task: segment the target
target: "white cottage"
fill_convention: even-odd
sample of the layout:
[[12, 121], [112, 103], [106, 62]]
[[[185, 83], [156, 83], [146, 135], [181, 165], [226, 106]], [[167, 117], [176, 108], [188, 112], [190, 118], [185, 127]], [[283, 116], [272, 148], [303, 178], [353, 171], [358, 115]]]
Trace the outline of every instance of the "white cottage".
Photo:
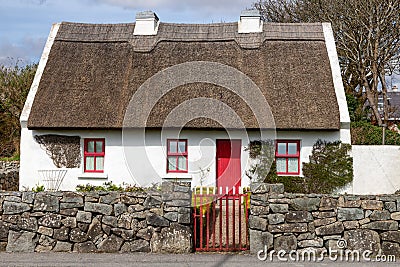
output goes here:
[[238, 23], [194, 24], [161, 23], [153, 11], [137, 13], [136, 23], [118, 24], [88, 24], [61, 22], [53, 25], [45, 47], [21, 117], [21, 142], [20, 187], [33, 187], [37, 184], [45, 184], [45, 179], [54, 179], [65, 174], [60, 190], [74, 190], [77, 184], [101, 184], [105, 182], [147, 185], [164, 180], [190, 181], [194, 185], [214, 185], [233, 188], [250, 184], [245, 172], [250, 168], [247, 147], [250, 141], [268, 138], [276, 140], [277, 171], [281, 175], [302, 175], [301, 162], [307, 162], [313, 145], [317, 139], [350, 143], [350, 122], [331, 25], [326, 23], [298, 24], [264, 23], [256, 11], [243, 11]]

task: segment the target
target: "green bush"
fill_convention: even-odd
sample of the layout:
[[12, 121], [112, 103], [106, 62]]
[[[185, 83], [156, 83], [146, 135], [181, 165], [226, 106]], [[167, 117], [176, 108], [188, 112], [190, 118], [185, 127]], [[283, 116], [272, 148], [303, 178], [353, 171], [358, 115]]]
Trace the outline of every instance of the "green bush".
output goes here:
[[[351, 122], [351, 136], [353, 145], [382, 145], [382, 127], [372, 125], [371, 123], [364, 121], [357, 122]], [[400, 145], [400, 134], [386, 129], [385, 134], [385, 145]]]
[[278, 176], [276, 173], [276, 162], [272, 161], [271, 150], [274, 144], [269, 141], [262, 142], [258, 141], [258, 144], [262, 144], [266, 145], [260, 150], [260, 146], [250, 145], [248, 149], [256, 148], [250, 155], [253, 155], [253, 158], [258, 159], [257, 163], [251, 166], [248, 176], [251, 178], [255, 177], [260, 178], [266, 183], [282, 183], [285, 188], [285, 192], [294, 193], [331, 193], [341, 188], [353, 180], [353, 170], [352, 159], [348, 154], [351, 148], [350, 144], [343, 144], [339, 141], [334, 142], [330, 142], [318, 140], [314, 145], [310, 159], [310, 163], [303, 163], [303, 175], [306, 177], [290, 176]]
[[103, 191], [117, 191], [130, 192], [143, 191], [143, 188], [139, 187], [135, 185], [123, 184], [123, 186], [119, 185], [115, 185], [112, 181], [108, 182], [104, 182], [103, 185], [99, 186], [92, 185], [88, 183], [89, 184], [83, 185], [77, 185], [76, 187], [76, 191], [81, 192]]
[[44, 185], [41, 185], [37, 184], [36, 186], [32, 188], [32, 191], [35, 192], [41, 192], [45, 191], [45, 189]]
[[319, 140], [314, 144], [309, 163], [303, 163], [303, 175], [306, 177], [305, 180], [306, 191], [312, 193], [331, 193], [341, 188], [342, 188], [353, 180], [353, 159], [348, 154], [351, 149], [351, 145], [341, 143], [340, 141], [330, 142]]

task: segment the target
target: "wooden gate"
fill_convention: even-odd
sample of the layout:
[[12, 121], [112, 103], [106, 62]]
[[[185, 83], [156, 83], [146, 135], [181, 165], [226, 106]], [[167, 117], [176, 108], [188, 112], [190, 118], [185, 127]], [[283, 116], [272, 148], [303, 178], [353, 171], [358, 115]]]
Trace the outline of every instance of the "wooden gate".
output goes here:
[[249, 194], [241, 188], [239, 188], [239, 192], [235, 192], [235, 188], [219, 188], [218, 192], [213, 188], [202, 188], [194, 188], [193, 199], [194, 245], [196, 251], [240, 251], [249, 249], [248, 217], [249, 213]]

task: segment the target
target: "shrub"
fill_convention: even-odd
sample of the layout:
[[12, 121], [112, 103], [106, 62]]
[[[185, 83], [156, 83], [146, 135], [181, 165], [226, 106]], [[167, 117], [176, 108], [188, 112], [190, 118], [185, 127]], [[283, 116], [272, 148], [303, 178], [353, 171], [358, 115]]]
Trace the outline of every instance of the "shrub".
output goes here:
[[313, 146], [312, 154], [310, 157], [310, 163], [303, 163], [303, 174], [306, 178], [305, 179], [306, 191], [313, 193], [331, 193], [345, 186], [353, 180], [353, 160], [348, 154], [351, 149], [351, 145], [341, 143], [340, 141], [330, 142], [319, 140]]
[[[351, 122], [351, 132], [352, 144], [357, 145], [382, 145], [382, 127], [372, 125], [371, 123], [364, 121], [357, 122]], [[400, 134], [390, 130], [385, 130], [385, 145], [400, 145]]]
[[76, 187], [76, 191], [81, 192], [101, 191], [117, 191], [130, 192], [143, 191], [143, 188], [139, 187], [135, 185], [123, 184], [123, 186], [119, 185], [115, 185], [112, 181], [108, 182], [104, 182], [103, 185], [99, 186], [92, 185], [88, 183], [89, 184], [83, 185], [77, 185]]

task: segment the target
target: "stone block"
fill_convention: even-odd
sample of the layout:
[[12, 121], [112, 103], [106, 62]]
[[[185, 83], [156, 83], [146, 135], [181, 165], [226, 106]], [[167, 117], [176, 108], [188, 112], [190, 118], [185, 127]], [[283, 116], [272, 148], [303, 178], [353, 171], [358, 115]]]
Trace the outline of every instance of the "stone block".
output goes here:
[[344, 231], [344, 227], [342, 222], [336, 222], [334, 223], [316, 228], [315, 231], [317, 235], [322, 236], [329, 235], [340, 234]]
[[291, 251], [292, 250], [296, 250], [297, 248], [297, 240], [295, 236], [293, 235], [284, 235], [276, 238], [275, 237], [274, 244], [274, 250], [278, 252], [279, 251], [283, 250], [287, 252]]
[[107, 224], [105, 225], [109, 225], [113, 227], [117, 227], [117, 225], [118, 221], [116, 217], [112, 216], [103, 216], [102, 219], [102, 223]]
[[390, 220], [391, 216], [390, 212], [386, 210], [374, 210], [370, 216], [369, 217], [371, 221], [382, 220]]
[[257, 254], [259, 250], [264, 250], [265, 252], [265, 247], [266, 247], [268, 251], [272, 249], [273, 249], [273, 236], [272, 234], [268, 232], [264, 232], [256, 230], [251, 230], [250, 228], [249, 232], [250, 236], [250, 252], [253, 254]]
[[178, 213], [176, 212], [169, 212], [164, 214], [164, 218], [168, 219], [170, 221], [176, 222], [178, 219]]
[[302, 233], [307, 232], [308, 228], [307, 223], [286, 223], [284, 224], [272, 225], [268, 225], [268, 231], [272, 233]]
[[382, 240], [393, 242], [400, 243], [400, 231], [386, 231], [388, 232], [384, 232], [380, 235]]
[[63, 192], [62, 198], [61, 198], [60, 202], [74, 203], [83, 205], [83, 195], [79, 193], [73, 192]]
[[55, 228], [60, 228], [61, 226], [61, 224], [62, 216], [57, 214], [46, 214], [38, 220], [38, 224], [46, 227]]
[[303, 240], [298, 242], [298, 246], [299, 248], [314, 247], [323, 247], [323, 245], [324, 243], [322, 238], [314, 238], [316, 239]]
[[121, 250], [121, 252], [150, 252], [150, 244], [149, 242], [145, 240], [139, 239], [140, 240], [135, 240], [130, 242], [126, 242], [122, 245]]
[[20, 214], [24, 212], [29, 211], [31, 208], [29, 204], [20, 202], [16, 202], [4, 201], [3, 204], [3, 214], [8, 215], [16, 214]]
[[332, 210], [336, 209], [338, 204], [338, 200], [334, 198], [330, 197], [322, 197], [321, 200], [319, 208], [319, 210], [324, 211]]
[[57, 243], [56, 244], [52, 250], [54, 252], [71, 252], [72, 248], [72, 244], [67, 242], [57, 241]]
[[314, 221], [314, 226], [317, 227], [330, 224], [336, 222], [336, 218], [332, 217], [328, 217], [330, 218], [316, 219]]
[[82, 211], [78, 211], [76, 217], [77, 222], [90, 223], [92, 220], [92, 216], [91, 212]]
[[270, 184], [262, 183], [254, 183], [254, 182], [250, 184], [250, 189], [252, 193], [252, 195], [255, 194], [264, 194], [269, 192], [270, 188]]
[[269, 206], [272, 212], [275, 213], [287, 213], [289, 209], [289, 205], [287, 204], [270, 204]]
[[114, 204], [114, 215], [117, 216], [118, 216], [126, 212], [127, 212], [127, 208], [125, 204], [121, 203], [116, 203], [118, 204]]
[[54, 239], [61, 241], [65, 241], [69, 239], [69, 235], [70, 229], [66, 227], [62, 227], [58, 229], [54, 229], [54, 231], [53, 235]]
[[142, 229], [139, 230], [136, 235], [137, 237], [145, 240], [149, 240], [151, 239], [154, 232], [154, 228], [150, 226], [149, 227]]
[[34, 250], [38, 242], [38, 238], [36, 233], [24, 231], [20, 231], [16, 232], [17, 231], [10, 230], [9, 232], [7, 245], [6, 250], [8, 252], [34, 252]]
[[346, 221], [359, 220], [364, 218], [364, 212], [362, 209], [358, 208], [338, 208], [337, 213], [337, 217], [339, 221]]
[[291, 205], [291, 209], [296, 210], [315, 211], [317, 211], [319, 208], [320, 202], [320, 198], [316, 197], [314, 198], [305, 197], [301, 198], [297, 198], [293, 199], [293, 203]]
[[47, 193], [37, 193], [35, 197], [33, 208], [34, 211], [54, 212], [59, 212], [60, 206], [59, 200], [58, 197], [51, 195]]
[[[87, 234], [80, 229], [78, 228], [72, 228], [70, 232], [70, 241], [78, 243], [84, 242], [88, 239]], [[75, 246], [74, 249], [75, 251]]]
[[88, 242], [79, 243], [75, 243], [73, 247], [73, 251], [75, 252], [82, 253], [88, 253], [97, 252], [97, 249], [95, 245], [92, 241], [86, 241]]
[[268, 222], [267, 219], [262, 218], [255, 216], [251, 216], [253, 215], [249, 216], [249, 228], [252, 229], [264, 231], [267, 229]]
[[368, 229], [385, 231], [398, 230], [398, 222], [390, 220], [386, 220], [388, 221], [375, 221], [362, 225], [361, 228]]
[[42, 226], [40, 226], [37, 231], [39, 233], [43, 235], [49, 236], [53, 236], [53, 229], [51, 228], [46, 227]]
[[309, 222], [313, 220], [313, 218], [310, 212], [306, 211], [289, 211], [285, 216], [285, 221], [289, 223], [292, 222]]
[[170, 224], [168, 220], [161, 216], [151, 213], [146, 216], [146, 221], [148, 225], [157, 226], [165, 227], [170, 225], [168, 224]]
[[355, 229], [359, 228], [359, 222], [357, 221], [344, 221], [343, 224], [345, 229], [347, 230], [351, 229]]
[[329, 218], [333, 217], [336, 218], [337, 214], [335, 211], [322, 211], [320, 212], [312, 212], [313, 217], [316, 218], [321, 219], [325, 218]]
[[391, 214], [390, 217], [392, 220], [400, 221], [400, 212], [395, 212]]
[[373, 255], [377, 255], [380, 249], [381, 249], [380, 240], [378, 233], [374, 231], [367, 229], [356, 229], [354, 230], [345, 231], [344, 234], [344, 239], [346, 240], [347, 244], [347, 245], [346, 249], [353, 250], [357, 250], [362, 251], [369, 250], [373, 252]]
[[397, 210], [396, 207], [396, 202], [384, 202], [384, 208], [390, 212], [395, 212]]
[[365, 209], [374, 210], [382, 210], [383, 208], [383, 203], [382, 201], [374, 200], [362, 200], [361, 203], [361, 208]]
[[154, 253], [190, 253], [192, 250], [192, 232], [190, 227], [183, 226], [175, 223], [173, 223], [168, 227], [162, 228], [160, 233], [155, 232], [150, 242], [151, 251]]
[[32, 217], [27, 217], [29, 218], [23, 217], [21, 217], [17, 224], [17, 226], [23, 230], [25, 230], [33, 232], [37, 231], [38, 227], [38, 223], [36, 218]]
[[397, 260], [400, 256], [400, 246], [398, 243], [384, 242], [386, 241], [382, 242], [382, 254], [388, 256], [395, 256], [395, 257]]
[[114, 253], [119, 251], [123, 243], [123, 239], [114, 235], [112, 235], [106, 239], [103, 240], [98, 246], [98, 250], [99, 252], [103, 252]]
[[77, 226], [76, 219], [75, 217], [67, 217], [63, 219], [62, 218], [61, 222], [65, 227], [74, 228]]
[[273, 214], [269, 214], [267, 217], [268, 219], [268, 223], [271, 224], [278, 224], [283, 223], [285, 219], [285, 215], [284, 214], [280, 214], [277, 213]]
[[[60, 209], [60, 213], [61, 215], [70, 216], [76, 216], [76, 215], [78, 211], [78, 209], [76, 208], [70, 208], [66, 209]], [[62, 204], [61, 202], [60, 206]]]
[[120, 202], [120, 192], [114, 192], [110, 191], [112, 192], [107, 192], [107, 194], [105, 195], [100, 196], [99, 202], [105, 204], [107, 204], [112, 205], [117, 203]]
[[105, 215], [111, 215], [113, 208], [112, 206], [107, 204], [97, 203], [86, 202], [84, 205], [84, 211], [96, 213], [99, 213]]

